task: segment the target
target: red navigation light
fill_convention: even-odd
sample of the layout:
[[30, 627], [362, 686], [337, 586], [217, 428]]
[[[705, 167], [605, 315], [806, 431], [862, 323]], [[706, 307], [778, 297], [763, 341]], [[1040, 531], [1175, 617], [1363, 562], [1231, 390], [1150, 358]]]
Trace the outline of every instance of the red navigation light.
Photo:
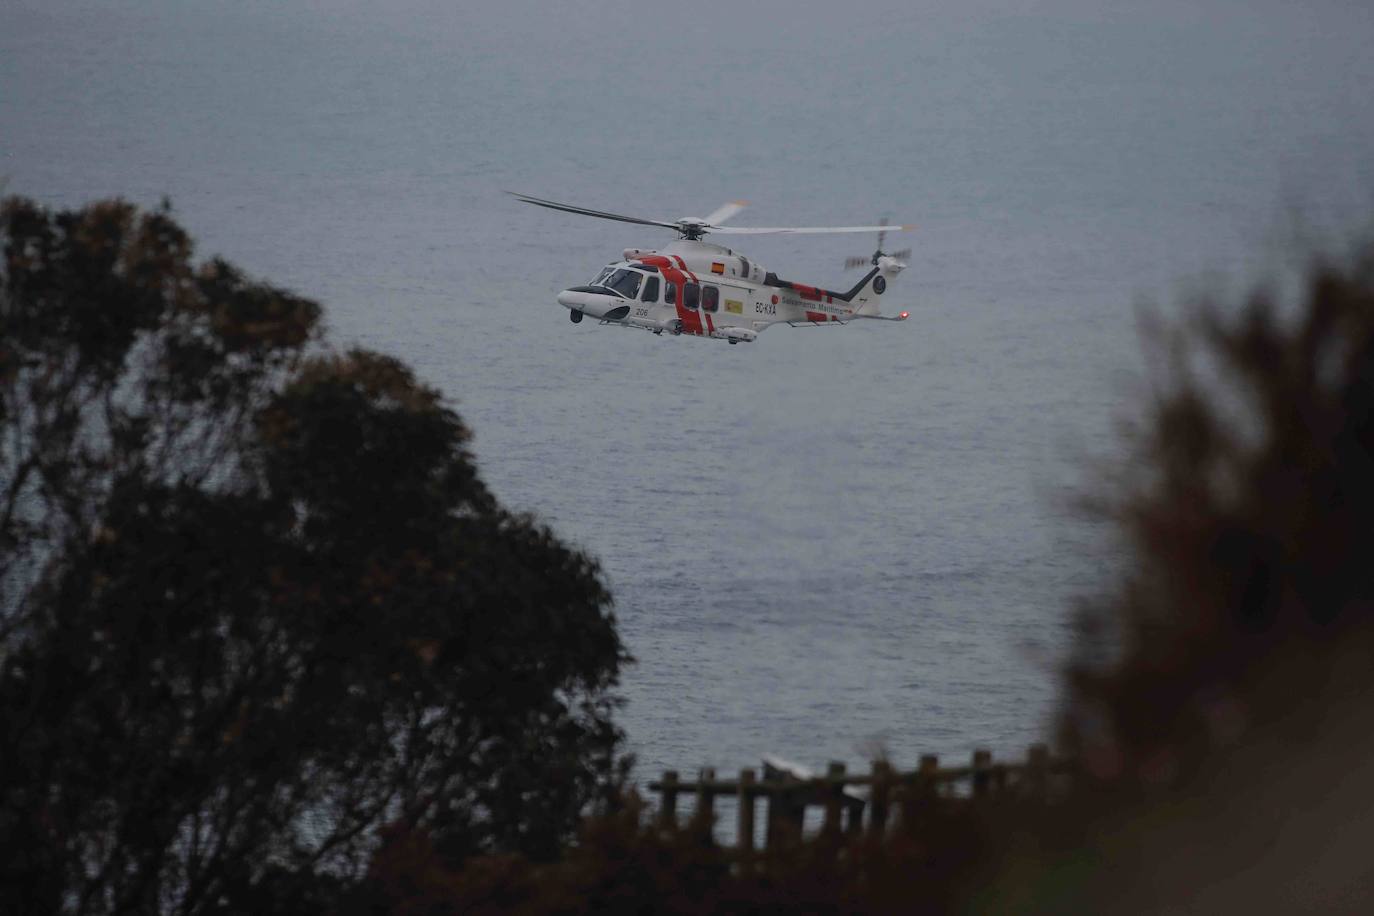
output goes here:
[[909, 317], [909, 312], [903, 310], [899, 316], [903, 321]]

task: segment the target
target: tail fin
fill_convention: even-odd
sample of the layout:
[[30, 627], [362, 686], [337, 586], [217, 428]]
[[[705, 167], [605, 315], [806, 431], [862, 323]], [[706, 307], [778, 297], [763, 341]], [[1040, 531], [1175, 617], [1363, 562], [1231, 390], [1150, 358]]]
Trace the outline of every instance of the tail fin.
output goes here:
[[878, 258], [875, 268], [850, 292], [848, 300], [856, 304], [855, 315], [874, 316], [880, 314], [880, 301], [887, 288], [896, 277], [906, 266], [903, 262], [893, 257], [883, 255]]

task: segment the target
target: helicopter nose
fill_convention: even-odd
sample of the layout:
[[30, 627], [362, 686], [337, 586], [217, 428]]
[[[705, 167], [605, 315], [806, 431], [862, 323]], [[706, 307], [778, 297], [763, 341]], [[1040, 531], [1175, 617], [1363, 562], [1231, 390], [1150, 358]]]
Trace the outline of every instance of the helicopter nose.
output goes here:
[[584, 313], [594, 318], [602, 318], [622, 304], [623, 299], [596, 289], [575, 287], [563, 291], [557, 295], [557, 301], [571, 310]]

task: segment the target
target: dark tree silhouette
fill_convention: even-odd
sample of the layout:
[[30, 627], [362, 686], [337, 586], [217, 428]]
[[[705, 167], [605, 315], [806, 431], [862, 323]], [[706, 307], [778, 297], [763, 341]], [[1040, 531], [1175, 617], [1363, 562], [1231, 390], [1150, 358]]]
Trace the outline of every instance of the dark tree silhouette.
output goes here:
[[548, 857], [571, 832], [581, 811], [624, 777], [612, 690], [625, 657], [596, 564], [533, 520], [504, 511], [477, 477], [460, 418], [398, 361], [367, 351], [332, 354], [322, 343], [318, 304], [247, 278], [222, 260], [193, 266], [191, 241], [166, 210], [142, 213], [119, 201], [56, 214], [14, 197], [3, 204], [3, 272], [0, 276], [0, 838], [0, 912], [299, 910], [332, 905], [360, 878], [384, 828], [422, 830], [448, 862], [494, 850]]

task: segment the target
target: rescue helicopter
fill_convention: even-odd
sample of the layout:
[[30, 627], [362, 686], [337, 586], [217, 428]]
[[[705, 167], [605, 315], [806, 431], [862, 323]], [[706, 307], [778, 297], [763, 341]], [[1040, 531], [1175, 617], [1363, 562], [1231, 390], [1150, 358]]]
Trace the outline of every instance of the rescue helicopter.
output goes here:
[[[859, 319], [905, 321], [907, 310], [892, 316], [880, 314], [879, 301], [897, 275], [907, 266], [902, 259], [910, 255], [910, 248], [888, 254], [882, 251], [887, 232], [910, 230], [907, 226], [785, 227], [738, 227], [722, 225], [746, 207], [743, 201], [726, 203], [704, 218], [686, 217], [671, 221], [640, 218], [581, 207], [507, 191], [522, 202], [574, 214], [674, 230], [679, 238], [659, 249], [626, 248], [621, 259], [604, 266], [589, 283], [564, 289], [556, 298], [576, 324], [588, 316], [602, 323], [645, 329], [657, 334], [684, 335], [725, 340], [732, 345], [755, 341], [762, 330], [779, 322], [794, 326], [838, 326]], [[735, 250], [702, 240], [709, 233], [727, 235], [862, 233], [877, 232], [878, 250], [870, 257], [848, 258], [846, 268], [869, 265], [867, 274], [847, 291], [841, 292], [784, 280]]]

